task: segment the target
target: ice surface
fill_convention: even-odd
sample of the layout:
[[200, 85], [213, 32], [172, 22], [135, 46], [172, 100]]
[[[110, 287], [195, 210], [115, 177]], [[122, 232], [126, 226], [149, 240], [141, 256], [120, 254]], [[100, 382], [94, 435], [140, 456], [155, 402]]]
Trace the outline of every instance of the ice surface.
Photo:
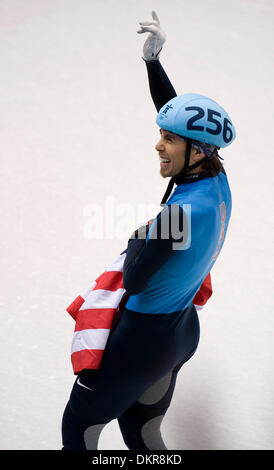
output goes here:
[[[167, 35], [167, 41], [161, 54], [161, 61], [178, 93], [191, 92], [209, 95], [222, 104], [233, 118], [237, 131], [237, 141], [222, 152], [233, 195], [233, 215], [224, 248], [212, 273], [214, 294], [205, 310], [200, 313], [201, 339], [197, 353], [179, 374], [173, 400], [162, 426], [162, 433], [168, 449], [273, 449], [273, 216], [273, 39], [273, 0], [197, 0], [193, 3], [184, 1], [118, 0], [0, 0], [1, 67], [0, 79], [1, 213], [1, 387], [0, 391], [1, 415], [0, 449], [61, 449], [60, 422], [74, 379], [70, 362], [70, 348], [74, 324], [65, 309], [76, 296], [115, 259], [118, 253], [124, 249], [127, 238], [120, 233], [130, 234], [148, 214], [134, 213], [128, 228], [120, 227], [112, 240], [105, 231], [102, 239], [87, 238], [88, 212], [90, 205], [98, 204], [106, 210], [106, 200], [113, 200], [117, 208], [116, 223], [126, 209], [149, 204], [158, 208], [149, 215], [155, 217], [168, 182], [159, 176], [158, 156], [154, 148], [158, 135], [154, 109], [149, 94], [145, 65], [141, 58], [144, 36], [137, 35], [138, 21], [149, 19], [152, 9], [156, 9]], [[116, 421], [112, 421], [103, 431], [99, 443], [101, 449], [126, 449]]]

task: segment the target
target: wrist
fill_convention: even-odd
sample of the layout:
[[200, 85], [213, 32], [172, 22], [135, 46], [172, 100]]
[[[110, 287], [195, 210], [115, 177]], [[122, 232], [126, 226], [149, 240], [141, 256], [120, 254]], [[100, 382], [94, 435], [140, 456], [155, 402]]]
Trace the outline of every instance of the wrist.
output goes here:
[[147, 63], [155, 62], [159, 61], [159, 54], [157, 57], [153, 58], [146, 58], [142, 56], [142, 59]]

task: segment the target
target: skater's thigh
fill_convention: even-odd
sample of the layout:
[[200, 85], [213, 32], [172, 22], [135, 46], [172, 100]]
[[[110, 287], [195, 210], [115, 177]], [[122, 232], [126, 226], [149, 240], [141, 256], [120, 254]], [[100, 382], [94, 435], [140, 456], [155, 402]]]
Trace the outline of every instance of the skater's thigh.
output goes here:
[[75, 382], [71, 397], [71, 404], [77, 406], [75, 401], [81, 392], [81, 400], [87, 401], [86, 406], [93, 406], [95, 402], [98, 411], [104, 409], [114, 418], [118, 416], [138, 399], [146, 389], [166, 374], [171, 369], [174, 362], [174, 345], [172, 341], [164, 345], [162, 335], [150, 330], [150, 325], [141, 324], [137, 327], [130, 321], [120, 321], [113, 333], [109, 338], [100, 366], [98, 370], [84, 370], [79, 374], [79, 378]]

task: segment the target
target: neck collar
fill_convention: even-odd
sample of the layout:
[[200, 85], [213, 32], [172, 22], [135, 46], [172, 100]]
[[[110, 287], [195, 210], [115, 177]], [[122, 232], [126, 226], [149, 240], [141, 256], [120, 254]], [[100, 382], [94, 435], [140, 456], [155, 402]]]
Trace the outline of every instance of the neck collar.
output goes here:
[[173, 176], [170, 180], [166, 191], [160, 205], [165, 207], [166, 202], [170, 195], [172, 191], [174, 184], [180, 185], [183, 184], [192, 183], [207, 178], [217, 176], [217, 172], [213, 170], [202, 170], [202, 171], [195, 173], [190, 174], [178, 175]]

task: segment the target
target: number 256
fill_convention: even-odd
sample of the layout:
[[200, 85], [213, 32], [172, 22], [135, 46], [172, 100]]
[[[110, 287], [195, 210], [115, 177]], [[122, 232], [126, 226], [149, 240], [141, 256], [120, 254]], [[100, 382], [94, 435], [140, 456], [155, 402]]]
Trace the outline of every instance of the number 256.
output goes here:
[[[208, 127], [207, 126], [205, 130], [209, 133], [213, 135], [217, 135], [222, 132], [224, 142], [227, 143], [231, 141], [233, 136], [232, 128], [228, 126], [233, 124], [226, 118], [224, 118], [223, 127], [220, 121], [215, 118], [216, 117], [222, 118], [222, 114], [218, 112], [211, 109], [207, 109], [207, 118], [208, 122], [213, 124], [216, 126], [213, 129]], [[203, 108], [197, 106], [186, 107], [186, 111], [197, 111], [197, 113], [188, 120], [187, 125], [187, 130], [200, 131], [204, 131], [204, 126], [198, 125], [194, 125], [194, 122], [197, 122], [205, 116], [205, 112]]]

